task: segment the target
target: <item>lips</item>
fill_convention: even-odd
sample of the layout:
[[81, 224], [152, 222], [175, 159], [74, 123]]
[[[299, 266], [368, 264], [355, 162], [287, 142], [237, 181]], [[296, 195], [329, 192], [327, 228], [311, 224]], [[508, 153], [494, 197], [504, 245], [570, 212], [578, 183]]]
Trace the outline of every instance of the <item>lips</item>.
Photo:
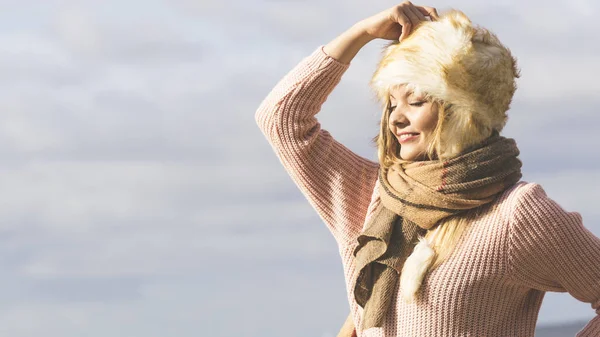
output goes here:
[[399, 137], [405, 134], [413, 134], [415, 135], [420, 133], [417, 132], [403, 131], [395, 134]]
[[401, 144], [407, 142], [411, 141], [417, 138], [419, 134], [417, 133], [403, 133], [405, 134], [400, 134], [402, 135], [398, 137], [398, 140]]

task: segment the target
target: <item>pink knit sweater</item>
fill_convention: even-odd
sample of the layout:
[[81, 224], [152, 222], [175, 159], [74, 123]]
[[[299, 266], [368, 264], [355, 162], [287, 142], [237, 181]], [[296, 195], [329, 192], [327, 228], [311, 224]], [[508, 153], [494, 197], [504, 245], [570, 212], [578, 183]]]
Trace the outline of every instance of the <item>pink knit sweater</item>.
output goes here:
[[[425, 336], [522, 337], [533, 336], [540, 307], [546, 291], [568, 292], [577, 299], [591, 304], [597, 315], [576, 336], [581, 337], [600, 337], [600, 239], [583, 226], [579, 212], [568, 212], [550, 198], [539, 184], [522, 181], [507, 190], [494, 203], [487, 205], [485, 215], [472, 222], [449, 259], [426, 275], [422, 288], [422, 300], [410, 305], [395, 300], [383, 326], [357, 332], [359, 337]], [[347, 295], [355, 325], [361, 327], [362, 309], [354, 300], [352, 291], [357, 271], [352, 256], [357, 237], [380, 199], [377, 186], [378, 163], [359, 156], [334, 139], [314, 118], [349, 66], [327, 55], [320, 46], [287, 74], [265, 98], [256, 112], [256, 121], [286, 170], [329, 229], [337, 241], [344, 268]]]

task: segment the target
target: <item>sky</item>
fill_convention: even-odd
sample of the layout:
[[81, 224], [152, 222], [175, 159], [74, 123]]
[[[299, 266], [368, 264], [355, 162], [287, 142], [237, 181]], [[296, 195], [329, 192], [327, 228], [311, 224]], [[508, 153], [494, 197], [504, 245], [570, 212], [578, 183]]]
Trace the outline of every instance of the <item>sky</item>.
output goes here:
[[[329, 1], [103, 0], [0, 0], [0, 178], [0, 325], [0, 335], [17, 337], [126, 336], [335, 337], [348, 312], [341, 261], [332, 235], [286, 173], [253, 119], [256, 109], [275, 84], [301, 60], [357, 22], [398, 3], [387, 1]], [[423, 2], [438, 9], [460, 8], [476, 23], [492, 30], [517, 58], [521, 75], [503, 135], [517, 140], [523, 163], [523, 180], [539, 183], [564, 209], [581, 213], [586, 227], [600, 237], [600, 162], [598, 154], [600, 116], [598, 42], [600, 3], [594, 0], [496, 1], [492, 4], [473, 0]], [[374, 160], [377, 153], [369, 141], [377, 132], [379, 108], [367, 86], [384, 42], [375, 40], [361, 50], [317, 116], [323, 128], [356, 153]], [[540, 312], [538, 325], [585, 321], [595, 316], [591, 306], [565, 294], [547, 293]]]

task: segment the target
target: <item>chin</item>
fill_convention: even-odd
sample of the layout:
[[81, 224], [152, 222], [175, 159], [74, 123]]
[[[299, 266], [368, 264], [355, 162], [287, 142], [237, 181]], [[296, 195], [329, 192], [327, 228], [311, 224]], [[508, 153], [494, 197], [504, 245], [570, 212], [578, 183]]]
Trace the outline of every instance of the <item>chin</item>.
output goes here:
[[404, 155], [401, 153], [400, 155], [401, 159], [409, 161], [422, 161], [426, 160], [426, 155], [424, 154], [419, 154], [411, 153]]

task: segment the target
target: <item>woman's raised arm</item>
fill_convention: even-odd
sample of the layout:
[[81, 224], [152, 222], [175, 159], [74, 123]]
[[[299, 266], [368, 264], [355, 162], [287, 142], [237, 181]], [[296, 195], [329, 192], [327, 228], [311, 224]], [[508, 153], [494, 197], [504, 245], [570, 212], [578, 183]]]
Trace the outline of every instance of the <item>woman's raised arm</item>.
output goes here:
[[255, 114], [256, 121], [288, 173], [332, 232], [338, 243], [353, 241], [360, 233], [375, 184], [379, 165], [354, 153], [333, 138], [330, 133], [322, 128], [315, 116], [337, 84], [359, 50], [370, 41], [377, 38], [392, 40], [402, 39], [410, 33], [410, 27], [429, 16], [434, 20], [438, 16], [434, 8], [413, 5], [408, 1], [400, 5], [390, 8], [357, 23], [326, 45], [318, 48], [281, 79], [262, 102]]
[[277, 83], [260, 105], [255, 115], [256, 122], [276, 153], [287, 172], [326, 224], [338, 242], [348, 242], [356, 237], [361, 229], [377, 176], [378, 164], [354, 153], [332, 137], [329, 132], [323, 129], [315, 116], [320, 110], [322, 105], [338, 83], [349, 66], [349, 62], [360, 49], [370, 40], [358, 26], [353, 26], [329, 44], [328, 50], [345, 61], [345, 63], [328, 55], [321, 46], [297, 65]]

